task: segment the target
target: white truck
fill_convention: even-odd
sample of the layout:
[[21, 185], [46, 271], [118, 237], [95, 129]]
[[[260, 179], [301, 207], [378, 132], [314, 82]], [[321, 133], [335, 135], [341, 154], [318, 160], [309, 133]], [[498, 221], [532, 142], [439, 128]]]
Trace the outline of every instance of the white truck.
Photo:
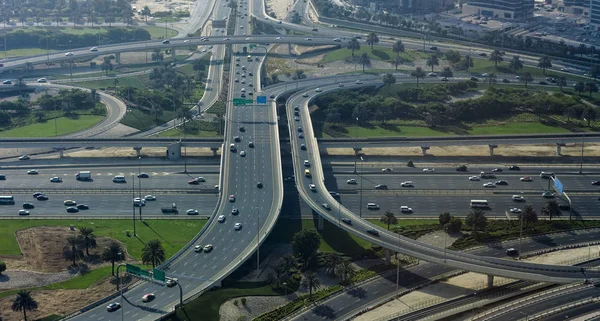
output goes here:
[[75, 176], [77, 180], [90, 180], [92, 179], [91, 172], [92, 171], [79, 171]]

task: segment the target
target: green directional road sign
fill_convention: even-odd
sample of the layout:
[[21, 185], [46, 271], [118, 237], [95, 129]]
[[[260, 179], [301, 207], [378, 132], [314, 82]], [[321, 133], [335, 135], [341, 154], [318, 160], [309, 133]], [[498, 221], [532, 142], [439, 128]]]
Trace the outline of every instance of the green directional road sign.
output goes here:
[[257, 45], [255, 44], [250, 44], [249, 47], [251, 49], [255, 48]]
[[[128, 264], [126, 264], [126, 272], [139, 278], [146, 279], [144, 280], [152, 281], [152, 279], [150, 275], [150, 272], [139, 267], [134, 265]], [[164, 278], [164, 273], [163, 276]]]
[[234, 106], [245, 105], [252, 105], [254, 100], [250, 99], [234, 98], [233, 100], [233, 104]]
[[153, 269], [153, 278], [156, 282], [157, 281], [165, 282], [165, 272], [161, 270], [155, 269]]

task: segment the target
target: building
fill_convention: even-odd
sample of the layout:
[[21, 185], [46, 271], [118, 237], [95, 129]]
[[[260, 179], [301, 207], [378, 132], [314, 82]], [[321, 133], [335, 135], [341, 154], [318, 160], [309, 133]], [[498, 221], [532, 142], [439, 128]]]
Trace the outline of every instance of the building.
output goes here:
[[534, 0], [471, 0], [462, 6], [462, 10], [463, 14], [475, 14], [488, 17], [504, 19], [525, 20], [533, 17], [534, 7]]
[[591, 0], [590, 11], [590, 16], [591, 24], [598, 30], [600, 30], [600, 0]]
[[590, 0], [563, 0], [562, 3], [558, 5], [558, 8], [566, 13], [570, 13], [571, 14], [588, 16], [590, 7]]
[[[419, 14], [441, 12], [445, 11], [454, 6], [454, 0], [397, 0], [398, 6], [401, 12], [408, 13], [415, 13]], [[390, 3], [394, 3], [391, 0]]]

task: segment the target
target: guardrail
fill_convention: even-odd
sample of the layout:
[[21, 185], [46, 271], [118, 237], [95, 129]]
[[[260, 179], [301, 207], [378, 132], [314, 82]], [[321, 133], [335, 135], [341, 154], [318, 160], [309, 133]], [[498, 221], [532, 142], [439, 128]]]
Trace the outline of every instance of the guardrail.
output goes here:
[[[131, 194], [131, 189], [124, 188], [114, 189], [107, 188], [89, 189], [56, 188], [46, 189], [46, 194], [54, 193], [69, 194], [122, 194], [127, 193]], [[144, 193], [157, 194], [215, 194], [215, 189], [196, 189], [190, 188], [188, 189], [144, 189]], [[39, 192], [41, 189], [25, 188], [0, 188], [0, 191], [4, 194], [22, 194]]]
[[529, 316], [527, 320], [539, 320], [558, 313], [575, 308], [581, 306], [591, 303], [598, 302], [600, 301], [600, 298], [596, 297], [595, 297], [584, 299], [555, 308], [551, 310], [540, 313], [533, 316]]
[[[59, 216], [54, 215], [50, 216], [0, 216], [0, 221], [3, 220], [126, 220], [130, 221], [132, 217], [124, 216], [107, 216], [101, 215], [79, 216]], [[152, 214], [144, 213], [144, 217], [148, 220], [197, 220], [208, 219], [211, 217], [207, 215], [185, 215], [163, 214]]]

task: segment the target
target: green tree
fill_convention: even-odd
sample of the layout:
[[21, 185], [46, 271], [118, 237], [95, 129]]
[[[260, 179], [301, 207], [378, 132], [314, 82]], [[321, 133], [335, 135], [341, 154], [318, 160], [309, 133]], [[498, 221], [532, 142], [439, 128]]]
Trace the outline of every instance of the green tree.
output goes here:
[[6, 272], [6, 263], [2, 261], [0, 261], [0, 276], [5, 270]]
[[448, 223], [449, 223], [452, 217], [450, 213], [448, 212], [444, 212], [439, 215], [439, 220], [440, 226], [444, 226]]
[[81, 248], [83, 240], [79, 237], [75, 236], [70, 236], [66, 238], [66, 243], [63, 248], [63, 254], [64, 258], [68, 260], [72, 260], [72, 265], [76, 267], [76, 261], [80, 260], [84, 255], [83, 251]]
[[555, 200], [551, 200], [546, 203], [546, 204], [542, 209], [542, 213], [546, 216], [548, 216], [551, 221], [553, 217], [559, 217], [563, 214], [558, 204]]
[[285, 282], [289, 279], [289, 275], [286, 270], [280, 269], [281, 268], [276, 268], [275, 270], [274, 268], [274, 273], [270, 274], [269, 276], [272, 287], [277, 288], [281, 288]]
[[300, 69], [296, 69], [294, 73], [293, 79], [305, 79], [307, 77], [304, 71], [305, 70]]
[[578, 93], [580, 97], [582, 95], [580, 94], [586, 90], [585, 85], [583, 82], [579, 81], [574, 86], [574, 90]]
[[371, 61], [367, 53], [365, 52], [363, 52], [361, 56], [359, 58], [359, 63], [362, 65], [363, 73], [365, 72], [365, 67], [371, 65]]
[[394, 213], [390, 211], [386, 211], [382, 217], [380, 219], [381, 222], [385, 224], [387, 224], [387, 228], [389, 231], [391, 223], [392, 224], [396, 225], [398, 221]]
[[598, 87], [596, 83], [590, 81], [585, 83], [585, 90], [589, 92], [589, 96], [591, 99], [592, 95], [592, 92], [596, 92], [598, 91]]
[[540, 57], [538, 61], [538, 66], [540, 69], [541, 67], [545, 76], [546, 73], [546, 69], [552, 67], [551, 59], [547, 56], [545, 55], [541, 57]]
[[465, 55], [463, 59], [463, 68], [465, 68], [469, 73], [470, 68], [474, 66], [473, 58], [469, 55]]
[[449, 50], [444, 53], [445, 58], [451, 63], [455, 64], [459, 62], [460, 62], [461, 58], [460, 52], [455, 50]]
[[160, 49], [156, 48], [158, 49], [154, 49], [151, 55], [151, 60], [154, 61], [162, 61], [164, 60], [164, 56]]
[[398, 66], [404, 62], [404, 59], [402, 57], [398, 56], [396, 56], [393, 61], [393, 62], [395, 66], [395, 70], [398, 71]]
[[309, 301], [312, 301], [312, 295], [313, 291], [314, 291], [321, 287], [321, 284], [317, 276], [314, 272], [313, 273], [312, 271], [305, 274], [301, 282], [301, 286], [309, 290]]
[[[426, 75], [425, 71], [420, 67], [416, 67], [416, 69], [415, 70], [411, 72], [411, 76], [415, 78], [417, 78], [416, 79], [417, 89], [419, 84], [419, 79], [424, 78]], [[467, 57], [466, 55], [465, 58]]]
[[522, 60], [521, 60], [520, 56], [516, 55], [518, 56], [513, 56], [509, 63], [509, 69], [513, 70], [514, 73], [516, 73], [524, 67]]
[[489, 86], [491, 86], [496, 83], [496, 79], [497, 77], [495, 73], [489, 73], [486, 80], [487, 80]]
[[533, 81], [533, 78], [529, 72], [524, 72], [520, 77], [520, 81], [524, 83], [526, 88], [529, 82]]
[[356, 38], [353, 38], [349, 40], [346, 47], [352, 51], [352, 57], [356, 56], [355, 55], [355, 51], [357, 50], [360, 50], [360, 44]]
[[522, 217], [523, 223], [527, 224], [532, 223], [536, 223], [538, 220], [538, 216], [534, 208], [530, 205], [527, 205], [523, 208], [522, 213], [519, 214], [519, 220], [521, 220], [521, 215]]
[[480, 230], [484, 230], [487, 225], [487, 217], [486, 217], [484, 212], [478, 209], [474, 209], [467, 214], [465, 221], [466, 225], [470, 227], [475, 231], [473, 232], [477, 232]]
[[114, 241], [113, 241], [106, 247], [104, 249], [101, 256], [102, 260], [106, 262], [111, 262], [112, 266], [112, 274], [114, 277], [115, 273], [115, 262], [119, 262], [123, 260], [123, 249], [120, 244]]
[[330, 253], [329, 252], [325, 259], [325, 271], [331, 275], [336, 275], [336, 271], [339, 264], [341, 263], [342, 259], [338, 253], [334, 252]]
[[490, 55], [489, 61], [495, 62], [494, 63], [496, 69], [498, 63], [504, 61], [502, 52], [498, 50], [494, 50]]
[[393, 44], [392, 49], [393, 52], [397, 53], [397, 57], [399, 57], [400, 53], [405, 51], [405, 47], [402, 41], [400, 40], [398, 40]]
[[292, 250], [295, 256], [301, 260], [303, 267], [306, 267], [310, 258], [315, 255], [320, 245], [321, 237], [318, 232], [314, 229], [310, 229], [306, 230], [303, 230], [297, 233], [293, 236], [292, 245]]
[[152, 264], [153, 269], [154, 268], [165, 260], [166, 256], [165, 251], [160, 241], [160, 240], [155, 239], [147, 242], [142, 250], [142, 260], [143, 264]]
[[103, 62], [101, 65], [101, 69], [107, 73], [104, 75], [108, 75], [108, 72], [112, 70], [113, 70], [113, 65], [111, 61], [110, 57], [104, 57]]
[[356, 271], [350, 260], [345, 259], [340, 262], [336, 272], [337, 274], [343, 281], [347, 280], [351, 277], [356, 274]]
[[31, 292], [26, 290], [19, 290], [16, 295], [12, 302], [11, 309], [16, 312], [22, 311], [23, 313], [24, 320], [27, 321], [27, 311], [34, 311], [38, 309], [38, 304], [36, 300], [31, 296]]
[[600, 75], [600, 65], [597, 64], [593, 66], [590, 71], [590, 76], [596, 80]]
[[561, 92], [563, 92], [563, 87], [567, 85], [567, 82], [565, 77], [561, 76], [556, 79], [556, 80]]
[[431, 67], [431, 72], [435, 71], [434, 70], [434, 67], [439, 65], [439, 58], [436, 56], [438, 55], [432, 55], [428, 57], [426, 61], [426, 65]]
[[462, 227], [462, 220], [459, 218], [455, 217], [451, 217], [450, 221], [446, 224], [444, 226], [444, 230], [448, 233], [457, 233], [461, 231]]
[[82, 244], [85, 248], [86, 256], [89, 256], [89, 248], [95, 248], [97, 245], [96, 236], [94, 235], [94, 231], [92, 228], [88, 227], [82, 227], [80, 228], [79, 229], [79, 236], [80, 236], [82, 240]]
[[385, 73], [383, 77], [383, 83], [389, 87], [390, 86], [395, 83], [396, 83], [396, 79], [394, 75], [390, 73]]
[[148, 17], [152, 16], [151, 15], [151, 11], [150, 9], [146, 4], [141, 11], [141, 15], [145, 17], [145, 21], [147, 24]]
[[367, 35], [366, 39], [366, 43], [371, 46], [372, 51], [373, 50], [373, 46], [378, 43], [379, 43], [379, 39], [376, 33], [375, 32], [371, 32]]
[[450, 67], [444, 67], [440, 74], [441, 77], [445, 77], [450, 78], [448, 77], [453, 77], [453, 73]]
[[589, 107], [585, 109], [582, 113], [582, 118], [585, 118], [587, 122], [587, 127], [589, 127], [591, 126], [591, 122], [595, 120], [598, 116], [598, 112], [596, 111], [596, 107], [589, 106]]

